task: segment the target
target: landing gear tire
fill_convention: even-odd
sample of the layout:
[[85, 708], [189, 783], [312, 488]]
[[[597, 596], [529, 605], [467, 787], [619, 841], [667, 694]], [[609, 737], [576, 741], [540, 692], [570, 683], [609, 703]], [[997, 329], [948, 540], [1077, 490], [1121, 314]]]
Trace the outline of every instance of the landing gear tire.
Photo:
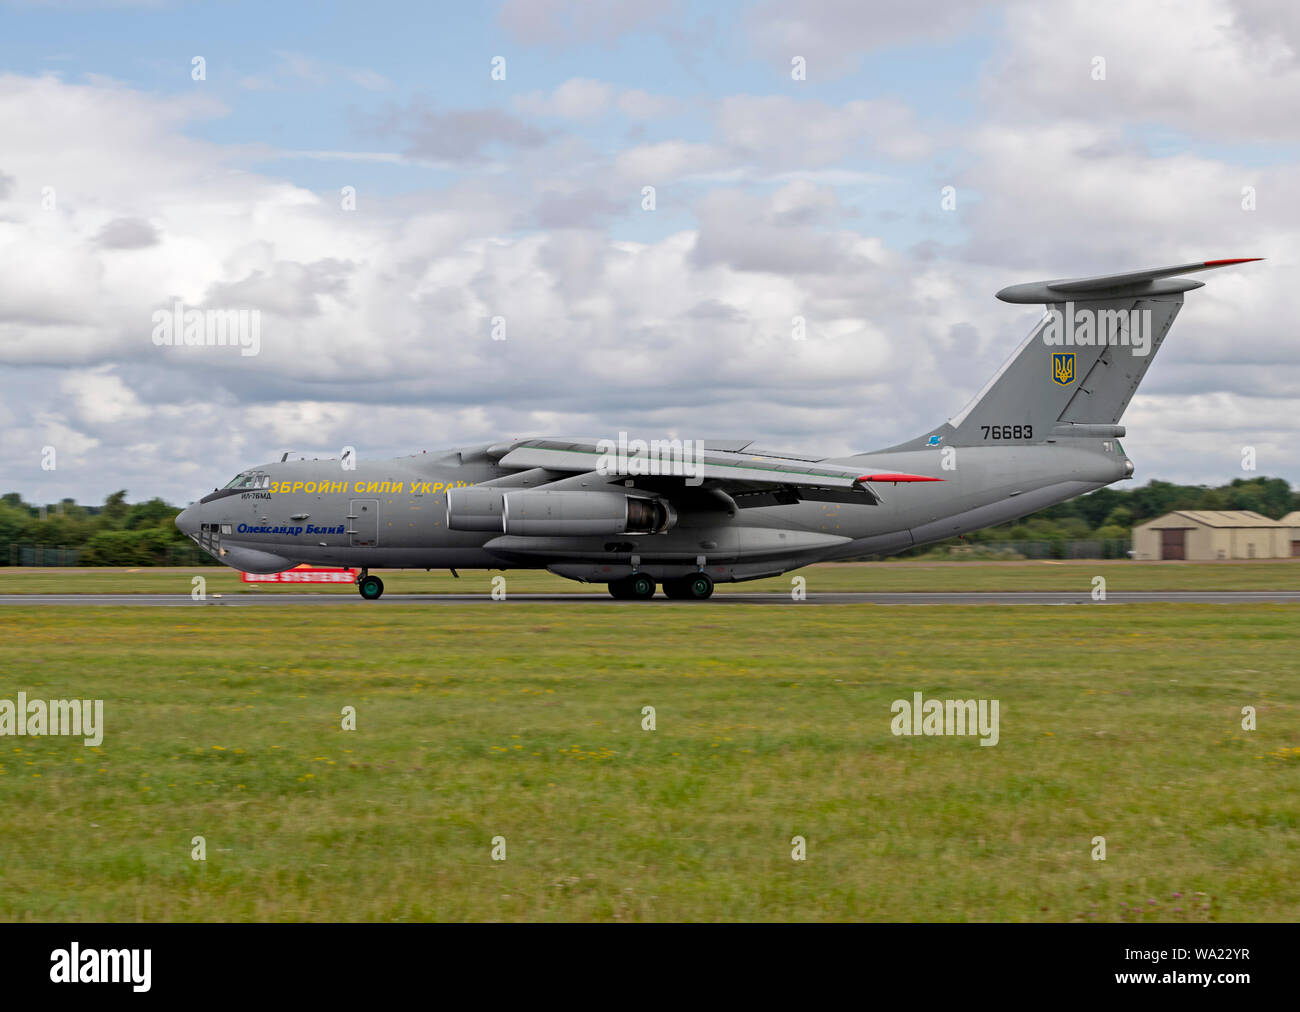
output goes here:
[[358, 582], [358, 590], [363, 599], [370, 600], [377, 600], [382, 596], [384, 588], [383, 582], [378, 576], [368, 575], [361, 578]]
[[664, 592], [670, 599], [679, 600], [706, 600], [711, 597], [714, 589], [714, 583], [708, 576], [702, 573], [697, 573], [690, 576], [664, 581]]
[[619, 600], [648, 600], [654, 597], [656, 589], [655, 581], [650, 577], [644, 574], [634, 574], [621, 579], [612, 581], [607, 585], [611, 596]]

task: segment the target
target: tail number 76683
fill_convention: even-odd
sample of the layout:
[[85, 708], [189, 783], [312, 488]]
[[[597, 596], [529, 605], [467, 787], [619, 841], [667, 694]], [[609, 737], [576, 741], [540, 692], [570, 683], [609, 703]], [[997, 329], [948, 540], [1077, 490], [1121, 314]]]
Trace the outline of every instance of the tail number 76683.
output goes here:
[[1002, 425], [982, 425], [983, 438], [995, 440], [1033, 439], [1033, 429], [1032, 425], [1006, 424]]

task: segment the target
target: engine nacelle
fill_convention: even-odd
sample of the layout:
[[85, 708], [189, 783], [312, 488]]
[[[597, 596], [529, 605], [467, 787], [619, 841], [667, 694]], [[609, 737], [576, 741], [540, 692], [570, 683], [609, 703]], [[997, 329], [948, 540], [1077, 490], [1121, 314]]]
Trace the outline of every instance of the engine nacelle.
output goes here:
[[448, 528], [452, 530], [465, 531], [503, 532], [504, 490], [496, 487], [477, 487], [471, 486], [449, 489], [446, 494]]
[[676, 514], [666, 500], [613, 492], [577, 491], [522, 490], [506, 492], [502, 532], [508, 535], [527, 536], [574, 536], [663, 533], [676, 522]]
[[676, 513], [667, 501], [655, 497], [614, 492], [530, 489], [514, 490], [489, 487], [469, 487], [448, 490], [447, 522], [449, 529], [468, 531], [490, 531], [507, 535], [565, 537], [663, 533], [676, 524]]

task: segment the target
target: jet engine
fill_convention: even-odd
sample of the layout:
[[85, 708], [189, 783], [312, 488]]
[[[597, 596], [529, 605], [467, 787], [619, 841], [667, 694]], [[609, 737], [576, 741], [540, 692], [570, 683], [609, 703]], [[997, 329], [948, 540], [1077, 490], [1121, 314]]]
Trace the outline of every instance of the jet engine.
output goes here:
[[477, 487], [472, 486], [449, 489], [446, 494], [447, 510], [447, 525], [449, 529], [463, 531], [482, 531], [498, 533], [503, 532], [504, 490], [493, 487]]
[[566, 537], [664, 533], [676, 523], [676, 512], [666, 500], [648, 496], [602, 491], [574, 491], [535, 489], [515, 490], [486, 487], [469, 487], [449, 490], [447, 497], [447, 523], [450, 530], [489, 531], [508, 535]]

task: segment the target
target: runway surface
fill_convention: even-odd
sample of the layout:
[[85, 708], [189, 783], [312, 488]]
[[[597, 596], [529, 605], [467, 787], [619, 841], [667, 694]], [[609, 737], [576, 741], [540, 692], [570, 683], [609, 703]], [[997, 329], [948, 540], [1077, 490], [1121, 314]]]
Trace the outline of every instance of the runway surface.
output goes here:
[[1090, 592], [984, 591], [966, 592], [809, 593], [805, 601], [793, 602], [788, 594], [717, 592], [709, 602], [670, 601], [660, 596], [648, 602], [615, 600], [604, 593], [540, 594], [514, 594], [496, 603], [489, 594], [388, 594], [376, 602], [365, 601], [353, 593], [243, 593], [207, 596], [206, 600], [194, 600], [187, 594], [134, 594], [0, 595], [0, 605], [38, 606], [221, 607], [270, 607], [286, 605], [323, 605], [380, 608], [394, 604], [443, 605], [534, 603], [559, 604], [598, 604], [614, 606], [650, 606], [703, 607], [723, 605], [832, 605], [855, 604], [900, 605], [1105, 605], [1155, 603], [1239, 604], [1254, 603], [1300, 603], [1300, 591], [1182, 591], [1108, 592], [1104, 601], [1094, 601]]

